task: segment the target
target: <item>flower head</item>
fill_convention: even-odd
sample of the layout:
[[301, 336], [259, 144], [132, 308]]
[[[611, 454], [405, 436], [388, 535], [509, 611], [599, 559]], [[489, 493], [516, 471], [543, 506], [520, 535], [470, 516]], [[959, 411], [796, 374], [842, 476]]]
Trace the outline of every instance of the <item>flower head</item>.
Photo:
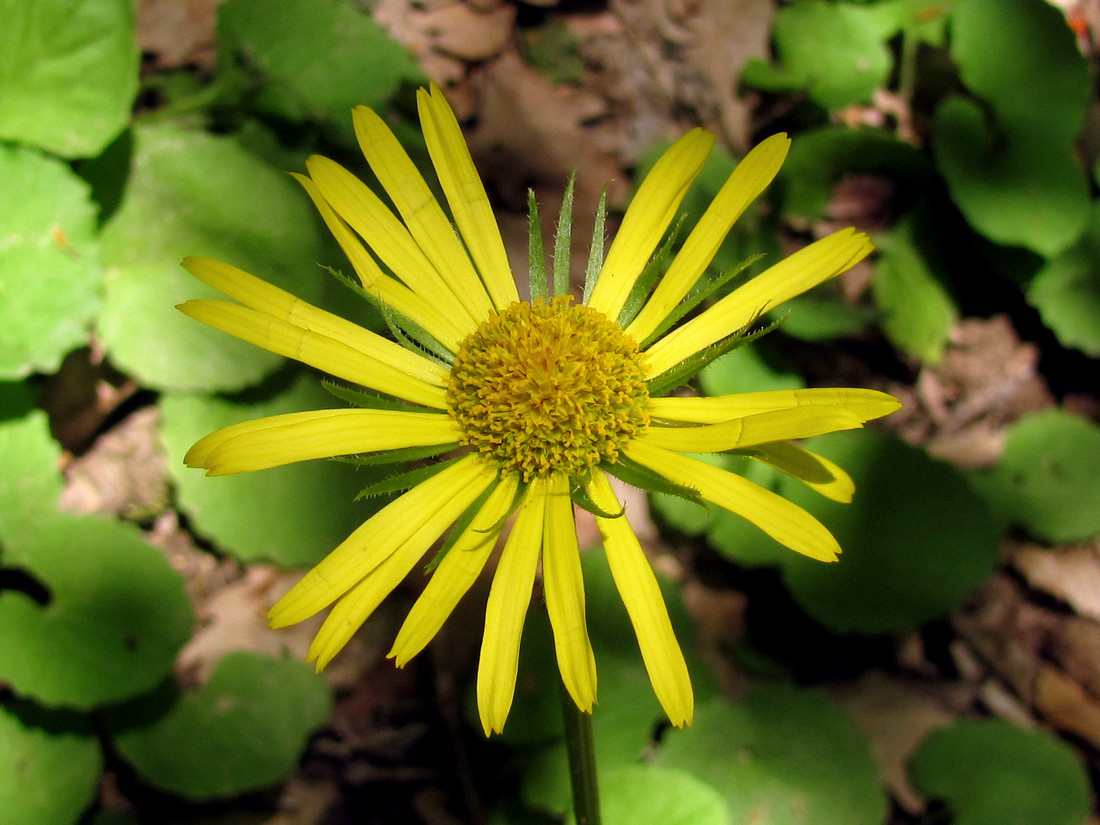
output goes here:
[[662, 397], [704, 364], [737, 343], [761, 313], [848, 269], [872, 250], [867, 236], [845, 229], [782, 260], [682, 323], [688, 311], [702, 304], [697, 285], [731, 225], [777, 174], [790, 142], [782, 134], [764, 141], [742, 160], [654, 287], [653, 256], [712, 145], [710, 134], [694, 129], [665, 152], [638, 190], [606, 255], [598, 229], [583, 303], [574, 303], [557, 271], [553, 296], [534, 254], [530, 302], [521, 300], [492, 211], [457, 122], [436, 87], [418, 92], [421, 123], [449, 216], [381, 118], [363, 106], [353, 112], [355, 129], [367, 162], [396, 208], [396, 213], [355, 176], [331, 160], [313, 156], [299, 179], [354, 268], [360, 289], [383, 310], [398, 340], [390, 340], [310, 305], [226, 262], [188, 257], [185, 268], [238, 303], [195, 299], [180, 306], [188, 316], [367, 390], [343, 393], [356, 407], [281, 415], [227, 427], [201, 439], [185, 460], [214, 474], [245, 472], [320, 457], [363, 456], [376, 463], [435, 458], [397, 478], [402, 493], [359, 527], [270, 610], [271, 625], [285, 627], [332, 607], [308, 654], [322, 669], [438, 540], [448, 533], [440, 559], [399, 632], [390, 655], [402, 666], [426, 646], [483, 570], [500, 538], [506, 534], [488, 598], [477, 685], [479, 711], [486, 733], [502, 730], [513, 699], [521, 632], [539, 569], [563, 682], [580, 709], [589, 711], [596, 697], [596, 668], [587, 630], [574, 506], [594, 513], [609, 567], [630, 616], [656, 694], [674, 725], [690, 723], [694, 707], [690, 679], [653, 573], [608, 478], [679, 491], [739, 514], [791, 549], [816, 559], [833, 562], [841, 550], [828, 530], [809, 514], [768, 490], [689, 454], [737, 451], [772, 465], [836, 500], [849, 501], [854, 487], [843, 470], [789, 441], [859, 426], [900, 406], [890, 395], [861, 389], [794, 390], [713, 397]]

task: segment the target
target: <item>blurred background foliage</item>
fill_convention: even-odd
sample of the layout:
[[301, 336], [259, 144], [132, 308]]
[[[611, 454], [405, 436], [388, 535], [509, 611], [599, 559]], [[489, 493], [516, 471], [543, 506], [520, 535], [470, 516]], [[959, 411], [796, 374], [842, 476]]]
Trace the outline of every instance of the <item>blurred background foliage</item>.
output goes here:
[[[385, 615], [323, 679], [299, 661], [310, 630], [267, 634], [261, 615], [298, 568], [317, 562], [378, 504], [353, 500], [364, 471], [329, 461], [213, 480], [183, 469], [181, 456], [198, 437], [236, 420], [336, 404], [309, 372], [182, 317], [173, 306], [209, 292], [177, 266], [188, 253], [220, 257], [368, 326], [379, 320], [321, 267], [342, 267], [338, 252], [289, 175], [319, 151], [362, 171], [348, 112], [357, 103], [378, 108], [422, 161], [411, 91], [431, 77], [449, 88], [508, 229], [524, 220], [508, 209], [529, 185], [551, 204], [570, 166], [594, 193], [609, 180], [618, 207], [666, 142], [696, 120], [720, 131], [720, 144], [686, 200], [681, 239], [752, 140], [785, 129], [795, 138], [787, 165], [760, 205], [740, 222], [713, 263], [722, 272], [759, 253], [771, 259], [833, 228], [854, 224], [871, 233], [879, 252], [869, 263], [770, 314], [780, 330], [713, 363], [696, 389], [710, 394], [828, 385], [872, 386], [899, 394], [907, 406], [882, 428], [813, 439], [812, 448], [849, 470], [859, 489], [852, 505], [838, 505], [743, 457], [712, 457], [796, 501], [833, 529], [845, 550], [841, 564], [824, 566], [793, 555], [735, 516], [663, 496], [630, 505], [657, 560], [699, 695], [695, 726], [666, 731], [601, 553], [583, 556], [602, 701], [594, 716], [607, 823], [1081, 825], [1091, 816], [1100, 750], [1100, 219], [1094, 4], [1037, 0], [830, 0], [701, 2], [641, 26], [650, 2], [580, 3], [239, 0], [199, 3], [116, 0], [0, 0], [0, 674], [0, 820], [34, 825], [241, 822], [552, 822], [569, 806], [548, 627], [530, 620], [515, 711], [502, 738], [481, 743], [465, 697], [477, 620], [411, 677], [384, 676]], [[622, 43], [654, 58], [633, 102], [607, 79], [627, 72]], [[712, 44], [693, 86], [676, 75], [699, 42]], [[671, 90], [659, 117], [651, 84]]]

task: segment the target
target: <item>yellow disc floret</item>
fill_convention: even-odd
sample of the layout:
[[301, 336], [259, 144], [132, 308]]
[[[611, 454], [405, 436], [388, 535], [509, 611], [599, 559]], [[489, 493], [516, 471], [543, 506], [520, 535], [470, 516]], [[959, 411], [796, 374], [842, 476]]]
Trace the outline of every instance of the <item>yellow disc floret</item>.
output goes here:
[[453, 367], [447, 395], [450, 413], [462, 431], [461, 442], [499, 465], [502, 470], [521, 473], [524, 480], [559, 473], [581, 477], [600, 462], [615, 460], [621, 448], [649, 425], [643, 362], [636, 342], [602, 313], [584, 306], [571, 306], [571, 297], [558, 297], [549, 302], [515, 303], [488, 320], [462, 342]]

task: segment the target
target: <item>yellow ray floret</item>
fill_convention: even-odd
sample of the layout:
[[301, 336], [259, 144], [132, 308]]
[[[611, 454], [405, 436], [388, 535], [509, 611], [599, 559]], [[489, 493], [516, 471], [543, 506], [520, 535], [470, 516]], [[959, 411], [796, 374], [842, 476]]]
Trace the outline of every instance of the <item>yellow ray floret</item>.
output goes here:
[[273, 627], [282, 627], [299, 622], [323, 610], [362, 580], [406, 542], [417, 536], [424, 538], [438, 527], [438, 532], [425, 544], [425, 550], [492, 481], [496, 472], [471, 455], [442, 470], [405, 493], [371, 517], [299, 581], [271, 610], [268, 617]]
[[233, 425], [206, 436], [194, 445], [185, 458], [188, 466], [206, 468], [211, 476], [254, 471], [306, 460], [423, 446], [457, 444], [459, 435], [451, 419], [445, 414], [366, 409], [341, 409], [284, 414]]
[[687, 453], [723, 452], [778, 441], [807, 437], [861, 427], [863, 422], [858, 415], [844, 408], [809, 408], [803, 407], [754, 414], [720, 423], [696, 426], [674, 427], [651, 426], [638, 440], [663, 448]]
[[546, 509], [547, 485], [544, 479], [536, 479], [529, 486], [500, 558], [486, 606], [484, 636], [480, 653], [477, 677], [477, 701], [480, 718], [486, 735], [502, 731], [514, 697], [522, 630], [530, 602], [542, 544], [544, 514]]
[[351, 173], [335, 162], [320, 156], [311, 156], [306, 164], [311, 179], [324, 199], [339, 217], [362, 238], [382, 263], [416, 294], [435, 296], [449, 305], [452, 312], [457, 312], [464, 326], [472, 328], [477, 323], [464, 309], [448, 285], [418, 245], [406, 227], [371, 189]]
[[333, 375], [414, 403], [440, 409], [445, 408], [445, 392], [443, 388], [422, 381], [385, 362], [357, 350], [340, 341], [303, 329], [290, 323], [243, 306], [215, 300], [195, 299], [176, 307], [190, 317], [275, 353], [289, 357]]
[[466, 252], [434, 195], [397, 139], [377, 114], [366, 107], [360, 106], [353, 111], [353, 122], [360, 146], [372, 170], [395, 205], [416, 241], [469, 315], [480, 323], [493, 311], [493, 305]]
[[692, 319], [653, 344], [647, 351], [647, 380], [660, 375], [701, 350], [750, 324], [763, 313], [845, 271], [867, 255], [874, 248], [866, 235], [849, 229], [839, 231], [796, 252], [746, 283]]
[[455, 222], [498, 312], [520, 299], [494, 213], [455, 116], [437, 86], [433, 83], [430, 92], [420, 88], [417, 93], [418, 109], [427, 147]]
[[836, 464], [797, 445], [787, 442], [775, 442], [754, 447], [743, 452], [748, 456], [771, 466], [800, 481], [827, 498], [842, 503], [850, 503], [856, 487], [849, 475]]
[[[596, 521], [602, 538], [606, 557], [617, 589], [626, 608], [636, 634], [645, 666], [656, 694], [671, 723], [677, 727], [690, 724], [693, 717], [693, 693], [687, 666], [673, 629], [664, 600], [651, 567], [632, 528], [625, 518], [611, 518], [597, 517]], [[595, 473], [588, 489], [591, 501], [604, 512], [613, 512], [621, 506], [604, 473]]]
[[419, 380], [441, 387], [446, 385], [449, 375], [444, 367], [341, 317], [320, 309], [238, 268], [214, 259], [192, 256], [182, 260], [182, 266], [197, 278], [245, 306], [291, 324], [297, 327], [340, 342], [371, 358], [379, 360]]
[[638, 439], [626, 451], [627, 456], [676, 484], [698, 491], [703, 498], [750, 521], [780, 543], [797, 552], [820, 561], [836, 561], [841, 549], [829, 531], [810, 514], [778, 495], [740, 476], [696, 459], [654, 446]]
[[683, 136], [660, 158], [642, 184], [627, 210], [622, 223], [608, 252], [587, 305], [603, 312], [612, 320], [616, 319], [627, 298], [674, 217], [690, 185], [701, 169], [713, 143], [713, 135], [697, 128]]
[[558, 664], [563, 684], [580, 710], [590, 712], [596, 696], [596, 673], [594, 656], [587, 631], [583, 580], [568, 479], [563, 475], [553, 475], [550, 480], [543, 531], [543, 574], [546, 603], [553, 633]]
[[900, 408], [901, 404], [893, 396], [874, 390], [847, 388], [810, 388], [812, 389], [779, 390], [704, 397], [667, 397], [650, 399], [649, 412], [654, 419], [673, 422], [712, 424], [759, 413], [803, 407], [841, 408], [857, 415], [863, 423], [889, 414]]
[[750, 205], [772, 181], [780, 169], [790, 147], [790, 140], [784, 133], [769, 137], [754, 148], [737, 166], [687, 238], [652, 295], [626, 331], [638, 341], [644, 341], [684, 298], [706, 270], [732, 226]]
[[425, 588], [409, 612], [388, 655], [402, 668], [428, 644], [481, 573], [503, 529], [505, 521], [513, 505], [519, 480], [513, 473], [501, 479], [466, 529], [440, 561]]
[[454, 320], [453, 305], [449, 315], [444, 309], [411, 289], [403, 283], [385, 274], [360, 240], [324, 198], [315, 183], [308, 177], [292, 173], [292, 177], [302, 185], [353, 267], [364, 290], [382, 306], [393, 309], [423, 328], [453, 352], [457, 350], [458, 343], [472, 328], [464, 313], [458, 312], [459, 321]]

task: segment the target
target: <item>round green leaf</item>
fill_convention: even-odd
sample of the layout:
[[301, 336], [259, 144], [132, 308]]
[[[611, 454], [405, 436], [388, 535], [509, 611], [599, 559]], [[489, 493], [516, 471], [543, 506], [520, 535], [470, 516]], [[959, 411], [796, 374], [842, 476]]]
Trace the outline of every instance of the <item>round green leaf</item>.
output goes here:
[[830, 702], [823, 693], [782, 685], [764, 685], [754, 688], [742, 701], [734, 704], [717, 698], [698, 706], [693, 727], [668, 731], [656, 755], [656, 765], [683, 770], [717, 789], [726, 802], [730, 822], [766, 822], [770, 825], [879, 825], [887, 812], [887, 800], [879, 785], [877, 770], [868, 746], [845, 713]]
[[[320, 294], [327, 277], [315, 264], [320, 257], [320, 234], [307, 198], [292, 179], [255, 158], [232, 139], [162, 125], [135, 129], [128, 183], [121, 204], [103, 231], [103, 256], [108, 268], [99, 332], [115, 364], [154, 388], [218, 391], [236, 391], [255, 384], [283, 362], [280, 357], [189, 319], [174, 308], [190, 298], [225, 298], [181, 269], [179, 261], [188, 254], [219, 258], [269, 280], [310, 302]], [[86, 173], [93, 179], [108, 179], [121, 171], [91, 164]], [[102, 164], [118, 162], [114, 154]]]
[[63, 164], [29, 149], [0, 146], [0, 176], [7, 192], [19, 195], [0, 199], [0, 328], [0, 379], [20, 378], [35, 371], [54, 372], [67, 352], [86, 342], [97, 306], [101, 275], [100, 251], [96, 233], [96, 209], [90, 197], [90, 188]]
[[95, 796], [102, 767], [102, 757], [98, 741], [86, 721], [72, 714], [47, 712], [28, 703], [16, 702], [0, 706], [0, 821], [11, 823], [45, 823], [51, 825], [68, 825], [76, 822]]
[[[0, 0], [0, 52], [4, 57], [0, 64], [0, 138], [33, 144], [65, 157], [90, 157], [98, 154], [126, 125], [137, 89], [140, 55], [135, 36], [133, 3], [128, 0]], [[9, 191], [24, 193], [5, 179]]]
[[[599, 797], [602, 821], [606, 825], [728, 825], [728, 816], [722, 796], [713, 787], [683, 771], [651, 765], [631, 765], [600, 774]], [[575, 819], [571, 814], [567, 822], [574, 823]]]
[[109, 718], [119, 751], [145, 779], [162, 789], [192, 799], [212, 799], [261, 789], [280, 781], [295, 768], [306, 747], [310, 733], [326, 722], [332, 708], [331, 693], [324, 679], [298, 660], [274, 659], [247, 652], [227, 654], [200, 689], [179, 697], [161, 714], [153, 716], [153, 710], [166, 698], [162, 695], [115, 710]]
[[1073, 242], [1083, 231], [1089, 215], [1089, 182], [1069, 140], [1057, 141], [1048, 130], [1046, 121], [1005, 122], [993, 127], [982, 107], [972, 101], [955, 98], [947, 101], [937, 109], [933, 131], [933, 153], [953, 199], [969, 223], [980, 233], [998, 243], [1025, 247], [1046, 256], [1057, 254]]
[[152, 688], [171, 670], [177, 652], [190, 635], [193, 614], [180, 576], [157, 550], [144, 542], [137, 530], [122, 523], [95, 518], [61, 517], [39, 524], [26, 546], [5, 556], [4, 563], [28, 571], [49, 592], [46, 605], [17, 590], [0, 591], [0, 681], [46, 705], [86, 709], [121, 700]]
[[6, 469], [0, 476], [0, 541], [10, 549], [24, 544], [30, 540], [35, 526], [56, 513], [62, 488], [62, 479], [60, 471], [61, 450], [51, 436], [47, 416], [43, 411], [34, 409], [31, 394], [23, 384], [0, 384], [0, 465]]
[[1086, 538], [1100, 531], [1100, 508], [1095, 507], [1100, 498], [1100, 427], [1087, 419], [1058, 410], [1050, 410], [1021, 419], [1009, 431], [1001, 460], [992, 473], [975, 475], [976, 485], [989, 499], [994, 508], [1007, 520], [1025, 527], [1035, 535], [1053, 541], [1069, 541]]
[[409, 52], [366, 13], [348, 0], [228, 0], [219, 7], [217, 29], [223, 57], [222, 69], [231, 85], [243, 87], [258, 85], [248, 102], [262, 111], [295, 121], [321, 121], [336, 131], [337, 135], [354, 145], [350, 112], [357, 104], [379, 109], [389, 101], [403, 79], [421, 82], [423, 76]]
[[986, 506], [956, 469], [895, 438], [876, 431], [860, 430], [807, 440], [808, 448], [834, 461], [852, 476], [857, 490], [850, 505], [824, 499], [793, 479], [783, 479], [779, 492], [815, 516], [831, 530], [844, 550], [837, 564], [825, 564], [785, 551], [781, 558], [785, 580], [794, 598], [809, 614], [835, 631], [874, 634], [905, 631], [958, 607], [972, 589], [990, 574], [996, 563], [1000, 529]]
[[272, 560], [291, 567], [316, 564], [372, 512], [372, 505], [353, 502], [356, 492], [373, 479], [364, 469], [333, 461], [311, 461], [239, 475], [206, 477], [202, 471], [183, 466], [184, 454], [198, 439], [222, 427], [266, 416], [341, 405], [320, 387], [317, 377], [302, 371], [292, 384], [278, 387], [278, 392], [265, 397], [235, 398], [169, 393], [162, 396], [163, 436], [168, 452], [170, 470], [176, 479], [180, 508], [190, 516], [196, 529], [213, 540], [221, 548], [243, 560]]
[[1073, 32], [1066, 24], [1064, 13], [1050, 4], [1031, 0], [967, 0], [955, 4], [952, 13], [951, 54], [965, 83], [972, 91], [988, 100], [1001, 120], [1038, 122], [1051, 143], [1066, 143], [1077, 135], [1083, 124], [1091, 88], [1087, 61], [1077, 46]]
[[742, 74], [741, 81], [761, 88], [778, 90], [804, 88], [812, 99], [824, 108], [834, 109], [869, 100], [874, 90], [884, 85], [892, 65], [892, 60], [882, 41], [877, 19], [866, 10], [852, 5], [827, 3], [820, 0], [805, 0], [797, 4], [782, 8], [775, 17], [773, 32], [780, 65], [774, 68], [757, 60], [749, 61]]
[[1029, 285], [1027, 291], [1027, 301], [1039, 311], [1045, 325], [1052, 330], [1064, 346], [1077, 348], [1091, 357], [1100, 358], [1100, 203], [1095, 203], [1087, 230], [1078, 243], [1047, 263], [1036, 275]]
[[1091, 809], [1089, 782], [1085, 768], [1068, 746], [1045, 732], [1026, 730], [1000, 720], [964, 720], [933, 732], [924, 741], [911, 760], [911, 771], [916, 786], [924, 793], [946, 800], [953, 811], [952, 825], [1083, 825]]

